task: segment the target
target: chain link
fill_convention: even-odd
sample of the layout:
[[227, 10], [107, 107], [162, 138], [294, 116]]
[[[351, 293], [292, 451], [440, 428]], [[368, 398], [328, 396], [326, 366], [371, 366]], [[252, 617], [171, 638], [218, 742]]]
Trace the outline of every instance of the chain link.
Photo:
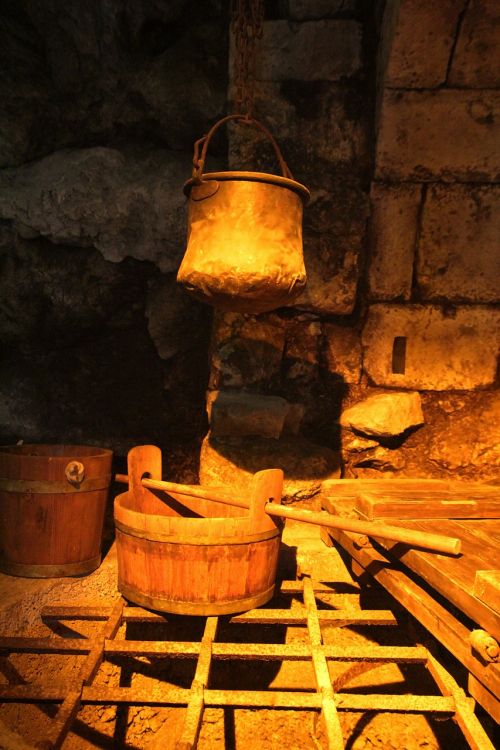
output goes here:
[[263, 34], [264, 0], [231, 0], [231, 29], [234, 39], [233, 79], [235, 90], [235, 108], [237, 113], [251, 117], [253, 113], [255, 90], [255, 69], [257, 40], [261, 39]]

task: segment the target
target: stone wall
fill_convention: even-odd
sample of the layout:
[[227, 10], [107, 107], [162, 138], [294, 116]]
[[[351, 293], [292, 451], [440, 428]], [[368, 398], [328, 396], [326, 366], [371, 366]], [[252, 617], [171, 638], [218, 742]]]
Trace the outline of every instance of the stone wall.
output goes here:
[[[313, 497], [325, 479], [340, 476], [456, 476], [491, 479], [499, 476], [497, 351], [498, 331], [498, 172], [498, 66], [493, 65], [498, 9], [494, 0], [379, 0], [282, 0], [268, 3], [258, 62], [255, 113], [275, 134], [295, 178], [309, 187], [312, 199], [304, 215], [304, 249], [309, 286], [292, 306], [257, 316], [216, 312], [193, 301], [176, 287], [175, 276], [185, 244], [185, 202], [180, 188], [190, 172], [193, 141], [232, 107], [231, 54], [226, 3], [217, 0], [79, 2], [3, 3], [0, 30], [0, 334], [2, 339], [0, 441], [89, 442], [113, 447], [122, 456], [132, 444], [157, 442], [166, 452], [182, 441], [197, 442], [207, 431], [205, 392], [212, 426], [200, 452], [201, 481], [239, 481], [266, 464], [284, 467], [289, 499]], [[212, 142], [209, 166], [276, 171], [272, 151], [261, 135], [236, 126]]]
[[[23, 1], [2, 3], [0, 31], [0, 334], [2, 341], [0, 423], [0, 441], [93, 443], [112, 447], [119, 455], [138, 442], [155, 442], [165, 447], [199, 438], [207, 426], [204, 405], [210, 320], [208, 310], [178, 290], [175, 277], [185, 243], [185, 201], [181, 185], [190, 175], [193, 141], [225, 111], [227, 83], [227, 7], [217, 0], [200, 3], [193, 0], [121, 2], [117, 0], [81, 2], [53, 0], [41, 3]], [[225, 154], [219, 145], [214, 155]]]
[[[262, 60], [268, 64], [259, 86], [258, 109], [277, 132], [296, 178], [312, 188], [312, 200], [304, 219], [308, 289], [290, 309], [260, 316], [218, 315], [215, 320], [210, 387], [211, 432], [202, 450], [201, 475], [208, 480], [224, 476], [228, 466], [246, 467], [254, 447], [279, 431], [286, 454], [290, 431], [331, 449], [337, 458], [324, 472], [343, 468], [344, 475], [362, 477], [418, 476], [500, 479], [500, 401], [497, 382], [500, 292], [499, 115], [498, 65], [493, 73], [500, 10], [494, 0], [388, 1], [380, 20], [380, 4], [311, 2], [289, 3], [289, 17], [266, 23]], [[232, 135], [230, 146], [233, 163], [262, 163], [263, 143]], [[241, 411], [248, 392], [260, 394], [258, 423], [252, 410]], [[262, 419], [263, 399], [268, 398], [268, 423]], [[303, 462], [304, 485], [309, 484], [307, 460]]]

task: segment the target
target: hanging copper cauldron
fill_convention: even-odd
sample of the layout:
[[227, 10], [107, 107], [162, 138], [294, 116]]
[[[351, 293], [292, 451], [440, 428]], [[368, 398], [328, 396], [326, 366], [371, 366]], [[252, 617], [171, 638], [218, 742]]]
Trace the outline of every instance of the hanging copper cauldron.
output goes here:
[[[206, 136], [195, 143], [193, 176], [183, 187], [189, 200], [187, 248], [176, 279], [187, 291], [203, 301], [223, 309], [245, 312], [260, 313], [290, 303], [305, 288], [306, 278], [302, 246], [302, 219], [303, 205], [309, 200], [309, 192], [306, 187], [294, 180], [272, 135], [260, 122], [243, 115], [231, 115], [218, 121]], [[215, 131], [228, 120], [238, 120], [260, 128], [272, 142], [283, 176], [257, 172], [236, 171], [203, 173], [208, 146]]]

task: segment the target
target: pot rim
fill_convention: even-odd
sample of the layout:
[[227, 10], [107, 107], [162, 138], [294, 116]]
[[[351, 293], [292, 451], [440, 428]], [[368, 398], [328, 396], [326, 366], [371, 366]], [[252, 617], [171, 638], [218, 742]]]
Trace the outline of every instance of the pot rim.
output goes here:
[[[276, 185], [287, 188], [297, 193], [301, 198], [305, 206], [310, 198], [310, 192], [307, 187], [300, 183], [284, 176], [261, 172], [245, 171], [225, 171], [223, 172], [212, 172], [204, 173], [202, 182], [207, 182], [212, 180], [221, 181], [241, 181], [262, 182]], [[183, 184], [183, 192], [189, 198], [191, 189], [195, 183], [192, 177]]]

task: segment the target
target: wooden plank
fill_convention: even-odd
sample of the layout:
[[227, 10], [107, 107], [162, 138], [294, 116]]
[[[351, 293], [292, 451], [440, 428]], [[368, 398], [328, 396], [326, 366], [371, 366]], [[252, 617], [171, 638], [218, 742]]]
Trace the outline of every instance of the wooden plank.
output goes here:
[[500, 518], [500, 500], [452, 500], [431, 498], [427, 499], [400, 499], [380, 497], [372, 494], [365, 493], [359, 495], [355, 503], [355, 510], [360, 516], [369, 520], [380, 519], [429, 519], [442, 518], [447, 519], [466, 518]]
[[451, 480], [408, 478], [400, 479], [342, 479], [326, 480], [322, 486], [322, 492], [324, 496], [336, 501], [340, 499], [355, 499], [361, 494], [368, 494], [381, 499], [420, 500], [462, 500], [477, 501], [500, 500], [500, 485], [492, 485], [479, 482], [464, 482], [460, 480]]
[[[212, 659], [239, 660], [286, 661], [284, 660], [307, 661], [311, 660], [311, 646], [306, 643], [271, 644], [263, 643], [212, 643]], [[411, 663], [426, 663], [426, 650], [418, 646], [414, 647], [394, 646], [370, 646], [369, 652], [364, 648], [356, 646], [324, 645], [323, 649], [326, 657], [331, 660], [346, 662], [353, 661]], [[201, 648], [200, 642], [176, 641], [143, 641], [107, 640], [105, 644], [105, 655], [141, 657], [169, 656], [173, 658], [197, 658]]]
[[468, 689], [471, 696], [500, 724], [500, 700], [477, 679], [474, 675], [469, 673], [468, 678]]
[[352, 534], [338, 530], [330, 532], [333, 539], [368, 573], [376, 580], [432, 634], [441, 643], [485, 686], [495, 695], [500, 695], [500, 665], [494, 663], [486, 664], [471, 651], [469, 644], [470, 630], [420, 586], [408, 576], [402, 567], [378, 550], [371, 547], [360, 548], [355, 545]]
[[387, 540], [380, 540], [380, 544], [415, 573], [421, 576], [429, 584], [463, 612], [498, 640], [500, 640], [500, 619], [497, 613], [473, 594], [476, 570], [497, 567], [500, 551], [496, 543], [488, 545], [476, 538], [473, 528], [468, 527], [478, 522], [460, 522], [439, 520], [439, 522], [425, 521], [404, 522], [417, 530], [428, 531], [432, 528], [438, 528], [444, 533], [459, 537], [462, 541], [462, 557], [452, 558], [442, 555], [430, 554], [418, 549], [406, 549]]
[[500, 613], [500, 570], [496, 569], [492, 570], [478, 570], [476, 572], [473, 590], [475, 596], [494, 610]]

